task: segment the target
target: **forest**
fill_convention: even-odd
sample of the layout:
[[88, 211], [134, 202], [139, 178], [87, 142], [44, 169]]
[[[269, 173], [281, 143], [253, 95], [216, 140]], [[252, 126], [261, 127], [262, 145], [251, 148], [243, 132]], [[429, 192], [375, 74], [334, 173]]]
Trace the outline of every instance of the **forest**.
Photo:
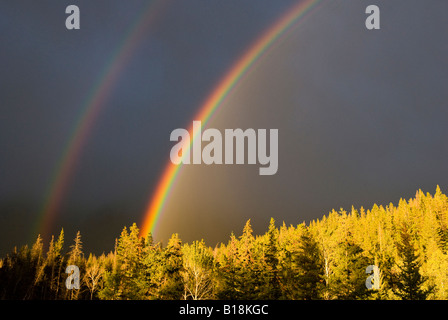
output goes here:
[[[136, 224], [124, 228], [108, 254], [97, 255], [84, 253], [80, 231], [70, 245], [66, 246], [63, 229], [57, 237], [53, 236], [45, 251], [41, 236], [30, 246], [16, 247], [0, 260], [0, 299], [67, 300], [201, 300], [252, 300], [330, 300], [337, 299], [364, 300], [368, 299], [403, 300], [448, 299], [448, 199], [438, 186], [434, 194], [417, 191], [414, 198], [385, 206], [375, 205], [370, 209], [333, 210], [320, 219], [289, 226], [284, 223], [278, 226], [272, 218], [264, 234], [254, 235], [249, 219], [242, 229], [241, 235], [230, 234], [228, 241], [211, 248], [202, 240], [184, 244], [177, 234], [173, 234], [166, 245], [154, 241], [150, 234], [143, 239]], [[80, 289], [67, 289], [65, 268], [75, 264], [79, 269]], [[373, 264], [380, 270], [373, 290], [366, 287], [366, 267]]]

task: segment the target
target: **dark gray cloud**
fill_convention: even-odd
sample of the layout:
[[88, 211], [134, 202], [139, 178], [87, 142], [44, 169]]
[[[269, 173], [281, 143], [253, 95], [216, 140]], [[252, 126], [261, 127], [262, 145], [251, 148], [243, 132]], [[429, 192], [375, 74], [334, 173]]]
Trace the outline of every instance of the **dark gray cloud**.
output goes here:
[[[294, 224], [320, 217], [333, 208], [397, 202], [399, 197], [411, 197], [418, 187], [433, 193], [436, 183], [447, 191], [448, 173], [444, 169], [448, 152], [446, 141], [448, 133], [444, 124], [447, 114], [448, 46], [445, 40], [447, 3], [439, 1], [378, 1], [382, 20], [381, 31], [367, 31], [364, 26], [366, 1], [326, 1], [272, 50], [240, 85], [217, 113], [210, 125], [219, 128], [279, 128], [279, 173], [271, 177], [259, 177], [258, 166], [189, 167], [182, 172], [161, 219], [158, 235], [162, 240], [177, 231], [185, 241], [203, 237], [211, 244], [225, 240], [232, 230], [239, 234], [245, 220], [252, 218], [257, 231], [263, 232], [270, 216]], [[167, 3], [134, 52], [113, 87], [82, 151], [55, 223], [54, 234], [63, 226], [69, 239], [78, 229], [84, 233], [85, 250], [108, 251], [124, 225], [140, 221], [149, 197], [168, 159], [171, 146], [169, 135], [173, 129], [186, 126], [217, 82], [254, 40], [292, 5], [294, 1], [173, 1]], [[0, 253], [34, 238], [33, 227], [58, 162], [85, 103], [148, 1], [75, 1], [81, 10], [81, 31], [65, 30], [65, 7], [74, 1], [5, 1], [0, 4], [0, 173]]]
[[391, 202], [396, 204], [401, 197], [408, 199], [419, 189], [433, 193], [438, 183], [446, 191], [448, 175], [443, 165], [448, 155], [446, 141], [448, 130], [446, 126], [448, 93], [442, 88], [448, 77], [447, 48], [442, 38], [446, 23], [440, 13], [429, 14], [438, 7], [419, 2], [395, 3], [379, 3], [383, 13], [382, 29], [378, 31], [366, 31], [363, 12], [368, 2], [334, 2], [315, 12], [263, 59], [219, 110], [210, 126], [220, 128], [279, 128], [279, 172], [273, 177], [259, 177], [257, 166], [223, 166], [218, 168], [192, 167], [185, 168], [177, 183], [160, 223], [160, 235], [166, 237], [175, 230], [184, 238], [191, 239], [203, 237], [213, 245], [232, 231], [239, 235], [245, 222], [250, 217], [257, 232], [265, 232], [271, 215], [280, 223], [295, 224], [320, 218], [334, 208], [371, 207], [374, 203], [387, 205]]

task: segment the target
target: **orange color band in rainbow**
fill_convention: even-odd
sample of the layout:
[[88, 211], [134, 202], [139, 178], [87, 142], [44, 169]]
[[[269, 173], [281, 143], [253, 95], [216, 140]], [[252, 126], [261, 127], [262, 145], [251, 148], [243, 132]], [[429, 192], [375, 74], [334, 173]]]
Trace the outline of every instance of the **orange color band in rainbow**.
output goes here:
[[[219, 83], [207, 99], [194, 119], [202, 122], [203, 128], [210, 118], [241, 79], [267, 51], [275, 43], [303, 17], [322, 0], [306, 0], [298, 3], [291, 8], [275, 23], [252, 45], [249, 48]], [[166, 167], [151, 199], [143, 218], [141, 230], [141, 236], [145, 237], [149, 233], [154, 233], [157, 223], [180, 169], [183, 164], [175, 165], [170, 161]], [[190, 149], [193, 141], [198, 137], [192, 137], [190, 144]], [[192, 127], [189, 128], [190, 136], [193, 131]]]

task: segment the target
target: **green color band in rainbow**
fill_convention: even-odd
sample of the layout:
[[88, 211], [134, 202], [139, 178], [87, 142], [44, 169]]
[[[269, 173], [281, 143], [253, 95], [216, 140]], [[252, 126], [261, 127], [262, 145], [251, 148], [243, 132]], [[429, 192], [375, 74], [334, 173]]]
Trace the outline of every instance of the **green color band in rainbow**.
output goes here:
[[[194, 119], [202, 121], [202, 126], [204, 127], [215, 111], [222, 103], [242, 78], [266, 52], [270, 48], [295, 25], [312, 9], [316, 7], [322, 0], [304, 0], [293, 6], [275, 23], [252, 45], [248, 49], [224, 77], [203, 104]], [[145, 236], [149, 233], [154, 233], [158, 220], [182, 165], [174, 165], [170, 161], [166, 167], [157, 186], [154, 194], [150, 200], [142, 222], [141, 235]], [[198, 137], [192, 137], [190, 144], [190, 149], [193, 141]], [[189, 130], [191, 136], [193, 129], [191, 126]]]
[[130, 60], [134, 52], [146, 34], [149, 28], [160, 15], [161, 11], [166, 5], [169, 0], [155, 0], [150, 2], [144, 10], [140, 13], [135, 21], [131, 26], [124, 39], [105, 67], [96, 84], [87, 98], [80, 113], [80, 115], [74, 126], [65, 148], [53, 174], [49, 188], [46, 193], [45, 200], [42, 208], [38, 215], [36, 225], [33, 229], [33, 238], [38, 233], [44, 237], [48, 237], [51, 231], [60, 206], [74, 172], [76, 164], [82, 152], [82, 150], [94, 124], [100, 113], [105, 106], [108, 98], [116, 83], [120, 75], [123, 71]]

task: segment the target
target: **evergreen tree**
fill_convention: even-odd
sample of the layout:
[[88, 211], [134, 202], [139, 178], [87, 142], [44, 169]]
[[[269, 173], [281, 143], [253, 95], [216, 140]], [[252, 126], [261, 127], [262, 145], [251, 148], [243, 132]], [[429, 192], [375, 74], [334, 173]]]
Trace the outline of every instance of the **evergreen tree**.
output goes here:
[[160, 295], [160, 299], [174, 300], [178, 300], [182, 298], [184, 293], [184, 289], [182, 276], [183, 268], [183, 257], [181, 247], [182, 244], [178, 234], [173, 234], [169, 240], [167, 246], [163, 252], [162, 257], [162, 261], [163, 265], [162, 267], [163, 279], [161, 284]]
[[221, 251], [223, 252], [223, 256], [222, 261], [218, 262], [218, 273], [219, 277], [217, 295], [218, 299], [225, 299], [236, 300], [240, 296], [238, 291], [237, 280], [237, 243], [238, 241], [235, 236], [233, 232], [232, 232], [227, 246], [222, 246]]
[[255, 250], [255, 239], [253, 235], [253, 230], [249, 219], [244, 226], [242, 235], [237, 243], [237, 252], [235, 270], [235, 288], [237, 299], [256, 299], [260, 293], [263, 283], [261, 266], [256, 263]]
[[402, 300], [425, 300], [428, 296], [431, 290], [425, 290], [421, 288], [427, 279], [421, 275], [420, 270], [422, 264], [414, 246], [409, 228], [407, 224], [404, 224], [401, 229], [400, 234], [400, 242], [397, 243], [398, 254], [401, 261], [401, 265], [398, 265], [400, 271], [395, 280], [395, 292]]
[[81, 235], [80, 231], [78, 231], [74, 240], [74, 245], [70, 246], [71, 250], [68, 254], [69, 258], [68, 256], [67, 264], [71, 264], [79, 266], [82, 262], [83, 254], [82, 247]]
[[32, 285], [34, 278], [34, 273], [33, 262], [31, 256], [31, 252], [26, 244], [19, 249], [16, 246], [5, 258], [2, 263], [2, 268], [0, 268], [0, 299], [11, 299], [20, 300], [28, 298], [28, 292], [30, 285]]
[[[81, 233], [78, 231], [74, 240], [74, 244], [70, 247], [71, 249], [69, 253], [68, 252], [67, 266], [74, 265], [78, 267], [81, 275], [85, 273], [85, 269], [82, 248]], [[66, 299], [74, 300], [78, 299], [80, 293], [80, 289], [70, 289], [65, 292]]]
[[38, 289], [41, 293], [41, 297], [44, 299], [58, 299], [62, 298], [59, 291], [63, 291], [65, 287], [65, 280], [61, 278], [65, 275], [64, 262], [64, 258], [62, 252], [64, 241], [64, 232], [62, 228], [61, 231], [56, 241], [54, 240], [54, 236], [52, 235], [51, 239], [45, 260], [36, 274], [36, 281]]
[[279, 275], [278, 245], [278, 239], [279, 233], [275, 225], [275, 220], [271, 218], [267, 234], [267, 243], [265, 244], [264, 253], [263, 265], [261, 266], [264, 283], [261, 294], [258, 298], [274, 300], [279, 298], [281, 294]]
[[43, 241], [41, 235], [39, 234], [35, 242], [32, 246], [31, 253], [31, 258], [35, 261], [37, 265], [40, 265], [42, 261], [43, 251]]
[[143, 257], [142, 261], [143, 267], [143, 275], [145, 280], [146, 286], [146, 294], [149, 299], [161, 299], [160, 291], [162, 282], [164, 277], [162, 249], [160, 243], [155, 244], [151, 234], [149, 234], [145, 240], [145, 244], [143, 252]]
[[312, 300], [320, 299], [324, 285], [324, 275], [321, 254], [317, 243], [308, 229], [305, 230], [300, 239], [300, 248], [298, 252], [294, 257], [295, 264], [298, 266], [298, 273], [296, 277], [298, 295], [299, 299]]
[[117, 250], [117, 260], [119, 279], [120, 277], [119, 295], [120, 299], [144, 299], [145, 297], [146, 285], [143, 271], [142, 257], [144, 242], [139, 236], [139, 230], [135, 222], [129, 229], [129, 234], [126, 227], [124, 228], [118, 241]]
[[[122, 299], [122, 287], [121, 282], [122, 284], [120, 269], [118, 262], [117, 256], [118, 238], [115, 241], [115, 248], [113, 253], [111, 256], [111, 263], [105, 266], [104, 270], [103, 281], [104, 283], [103, 288], [100, 289], [98, 293], [99, 298], [105, 300], [118, 300]], [[123, 232], [126, 230], [123, 230], [122, 234], [123, 236]]]

